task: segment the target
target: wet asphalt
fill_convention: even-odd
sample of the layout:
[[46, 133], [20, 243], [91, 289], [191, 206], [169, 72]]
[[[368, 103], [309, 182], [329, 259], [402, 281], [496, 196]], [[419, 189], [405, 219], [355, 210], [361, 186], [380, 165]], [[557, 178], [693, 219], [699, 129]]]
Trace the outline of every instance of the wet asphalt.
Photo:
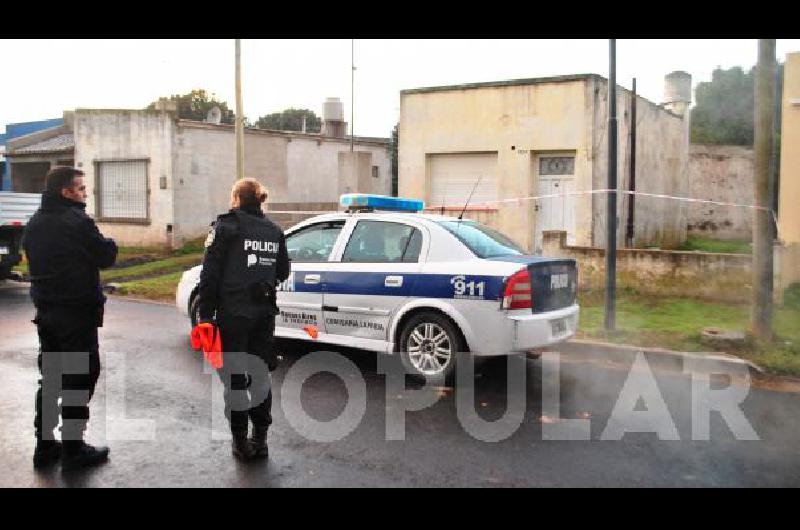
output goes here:
[[[387, 401], [387, 380], [374, 353], [323, 347], [358, 368], [346, 377], [356, 393], [362, 380], [367, 406], [354, 428], [333, 441], [322, 440], [337, 434], [321, 425], [311, 438], [299, 413], [287, 418], [284, 409], [294, 410], [283, 402], [287, 372], [313, 360], [315, 348], [282, 341], [283, 362], [273, 375], [274, 400], [269, 461], [242, 464], [231, 457], [217, 383], [200, 356], [189, 347], [187, 318], [171, 306], [111, 298], [100, 337], [103, 371], [91, 407], [92, 417], [86, 440], [111, 446], [110, 462], [99, 469], [66, 473], [57, 465], [41, 472], [32, 469], [34, 397], [38, 376], [36, 365], [37, 342], [32, 309], [25, 284], [0, 283], [0, 385], [4, 399], [0, 400], [0, 487], [497, 487], [800, 487], [800, 393], [752, 387], [740, 407], [759, 440], [738, 440], [720, 414], [711, 413], [709, 440], [692, 440], [692, 378], [679, 372], [652, 368], [658, 389], [673, 420], [678, 440], [662, 440], [653, 432], [627, 432], [620, 441], [601, 439], [631, 369], [630, 363], [560, 355], [560, 418], [589, 420], [589, 440], [565, 440], [581, 431], [566, 426], [558, 440], [542, 430], [561, 422], [541, 406], [552, 401], [552, 376], [541, 360], [525, 360], [524, 411], [520, 425], [500, 422], [478, 440], [458, 418], [455, 390], [446, 386], [421, 390], [437, 401], [430, 407], [405, 413], [404, 439], [397, 439], [398, 423], [388, 419], [401, 407], [411, 408], [409, 396], [392, 392]], [[345, 382], [327, 371], [310, 376], [301, 387], [299, 401], [305, 414], [316, 422], [336, 421], [349, 405]], [[506, 411], [507, 366], [501, 358], [478, 367], [474, 388], [474, 410], [486, 422], [501, 419]], [[485, 440], [508, 428], [498, 441]]]

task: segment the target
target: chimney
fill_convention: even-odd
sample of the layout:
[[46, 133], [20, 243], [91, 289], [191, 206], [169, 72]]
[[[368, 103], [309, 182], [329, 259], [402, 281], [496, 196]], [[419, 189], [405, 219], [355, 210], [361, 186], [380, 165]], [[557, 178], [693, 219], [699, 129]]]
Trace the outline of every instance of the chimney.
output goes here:
[[686, 117], [689, 109], [692, 97], [692, 90], [691, 75], [683, 71], [675, 71], [665, 76], [664, 101], [664, 107], [676, 114]]

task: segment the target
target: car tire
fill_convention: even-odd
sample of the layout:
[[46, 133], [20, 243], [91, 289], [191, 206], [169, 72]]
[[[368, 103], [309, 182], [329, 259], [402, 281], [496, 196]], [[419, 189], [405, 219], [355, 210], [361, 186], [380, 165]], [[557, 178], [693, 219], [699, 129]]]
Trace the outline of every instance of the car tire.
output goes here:
[[189, 315], [191, 323], [193, 329], [199, 322], [199, 295], [195, 292], [190, 299], [189, 310]]
[[440, 380], [445, 384], [453, 381], [458, 358], [466, 352], [467, 348], [464, 340], [456, 325], [448, 318], [436, 312], [430, 311], [424, 311], [414, 315], [406, 321], [400, 333], [396, 348], [405, 372], [419, 379]]

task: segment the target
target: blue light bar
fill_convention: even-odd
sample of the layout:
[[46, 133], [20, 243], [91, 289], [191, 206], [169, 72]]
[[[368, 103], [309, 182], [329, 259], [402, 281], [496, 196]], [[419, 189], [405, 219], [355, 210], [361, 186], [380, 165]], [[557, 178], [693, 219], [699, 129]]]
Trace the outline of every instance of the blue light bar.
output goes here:
[[350, 209], [367, 209], [397, 211], [416, 212], [420, 211], [424, 209], [424, 201], [418, 200], [370, 194], [343, 194], [340, 198], [340, 206]]

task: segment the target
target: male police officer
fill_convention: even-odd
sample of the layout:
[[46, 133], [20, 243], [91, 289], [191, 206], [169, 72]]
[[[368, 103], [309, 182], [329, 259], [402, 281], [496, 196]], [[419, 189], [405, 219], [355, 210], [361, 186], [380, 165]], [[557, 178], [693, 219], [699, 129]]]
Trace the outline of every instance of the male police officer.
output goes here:
[[65, 469], [96, 465], [106, 461], [110, 450], [106, 447], [94, 447], [82, 441], [89, 415], [88, 403], [92, 396], [100, 371], [97, 328], [101, 326], [105, 299], [101, 288], [98, 269], [110, 267], [116, 261], [117, 247], [114, 241], [103, 237], [93, 221], [85, 212], [87, 194], [82, 171], [69, 167], [57, 167], [47, 172], [40, 210], [30, 219], [24, 234], [24, 248], [29, 264], [31, 279], [30, 293], [36, 308], [35, 320], [40, 342], [39, 367], [41, 374], [36, 400], [35, 430], [37, 443], [33, 459], [36, 468], [57, 462], [62, 452], [62, 444], [54, 440], [53, 431], [58, 423], [59, 406], [57, 401], [61, 397], [63, 456], [62, 464]]
[[[223, 366], [218, 372], [225, 386], [225, 411], [233, 436], [233, 455], [243, 460], [268, 457], [266, 438], [271, 419], [272, 394], [268, 372], [276, 367], [276, 355], [273, 344], [275, 317], [278, 313], [275, 290], [277, 283], [288, 279], [290, 267], [283, 231], [263, 215], [261, 204], [267, 199], [267, 192], [257, 180], [250, 178], [237, 181], [231, 190], [231, 211], [218, 217], [208, 236], [199, 287], [199, 314], [201, 322], [213, 322], [215, 313], [224, 351]], [[248, 440], [248, 416], [253, 425], [253, 438]]]

